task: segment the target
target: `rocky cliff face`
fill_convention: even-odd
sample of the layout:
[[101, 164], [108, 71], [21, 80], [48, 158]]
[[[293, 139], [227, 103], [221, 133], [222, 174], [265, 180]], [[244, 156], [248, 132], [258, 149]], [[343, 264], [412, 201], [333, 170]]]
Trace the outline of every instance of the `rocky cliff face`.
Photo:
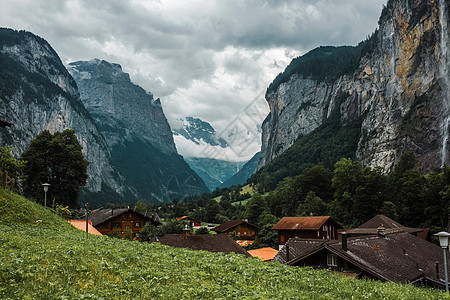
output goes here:
[[123, 72], [121, 66], [102, 60], [95, 59], [91, 61], [82, 61], [70, 63], [69, 70], [78, 84], [82, 102], [92, 116], [102, 135], [106, 138], [111, 154], [113, 164], [124, 178], [126, 186], [131, 188], [134, 199], [149, 200], [156, 202], [165, 202], [170, 201], [175, 197], [183, 198], [183, 196], [205, 192], [207, 188], [200, 178], [178, 154], [174, 143], [171, 129], [164, 114], [159, 99], [154, 99], [152, 94], [131, 82], [128, 74]]
[[69, 63], [69, 71], [74, 78], [78, 85], [82, 101], [86, 108], [99, 126], [102, 133], [105, 137], [110, 148], [134, 137], [147, 141], [162, 150], [171, 153], [177, 153], [173, 140], [171, 129], [163, 112], [159, 99], [154, 99], [152, 93], [146, 93], [144, 89], [132, 83], [128, 74], [123, 72], [120, 65], [97, 59], [88, 62], [84, 61]]
[[270, 112], [263, 124], [262, 152], [258, 167], [262, 167], [291, 146], [298, 136], [307, 134], [318, 127], [329, 116], [331, 111], [336, 108], [341, 111], [341, 120], [344, 124], [363, 115], [362, 132], [356, 153], [357, 158], [366, 166], [381, 166], [388, 172], [395, 161], [405, 152], [413, 151], [419, 159], [420, 169], [425, 172], [445, 164], [450, 165], [448, 142], [450, 112], [449, 85], [449, 37], [448, 24], [449, 0], [390, 0], [384, 9], [379, 21], [379, 28], [372, 38], [376, 48], [360, 57], [356, 68], [350, 72], [344, 72], [331, 80], [318, 79], [303, 72], [291, 72], [286, 80], [266, 93], [266, 99], [270, 107]]
[[53, 133], [67, 129], [74, 129], [77, 137], [83, 149], [83, 154], [89, 162], [88, 171], [89, 177], [85, 190], [96, 193], [101, 193], [105, 188], [119, 196], [124, 193], [123, 182], [121, 177], [111, 165], [110, 154], [106, 143], [80, 99], [76, 83], [67, 71], [56, 53], [46, 41], [28, 32], [20, 32], [2, 28], [0, 32], [0, 117], [14, 124], [11, 128], [5, 128], [0, 131], [1, 146], [11, 146], [16, 148], [16, 155], [20, 155], [28, 146], [31, 139], [43, 131], [48, 130]]

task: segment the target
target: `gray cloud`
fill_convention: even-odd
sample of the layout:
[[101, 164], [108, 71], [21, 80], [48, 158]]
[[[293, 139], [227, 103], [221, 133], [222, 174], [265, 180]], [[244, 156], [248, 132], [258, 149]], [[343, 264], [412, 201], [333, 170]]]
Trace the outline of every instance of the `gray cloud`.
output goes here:
[[263, 92], [276, 75], [284, 69], [291, 59], [319, 45], [333, 45], [356, 44], [375, 30], [382, 5], [387, 0], [291, 0], [278, 1], [234, 0], [151, 1], [143, 0], [7, 0], [2, 2], [0, 13], [0, 26], [28, 30], [46, 39], [55, 49], [65, 62], [98, 58], [120, 63], [125, 71], [129, 72], [133, 81], [160, 97], [169, 120], [187, 116], [199, 117], [209, 122], [218, 130], [225, 128], [257, 95]]

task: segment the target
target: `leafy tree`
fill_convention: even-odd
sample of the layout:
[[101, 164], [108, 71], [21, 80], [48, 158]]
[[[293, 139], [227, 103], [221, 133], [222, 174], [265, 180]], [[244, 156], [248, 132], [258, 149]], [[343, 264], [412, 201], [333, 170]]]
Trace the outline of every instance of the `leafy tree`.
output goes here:
[[21, 179], [22, 177], [22, 172], [24, 167], [26, 163], [25, 161], [17, 159], [12, 155], [12, 148], [8, 146], [6, 147], [0, 147], [0, 171], [4, 171], [8, 172], [9, 176], [17, 179]]
[[220, 206], [218, 202], [212, 199], [207, 203], [207, 204], [205, 208], [205, 217], [206, 221], [211, 222], [215, 222], [215, 218], [220, 212]]
[[267, 210], [267, 206], [265, 201], [261, 195], [259, 194], [255, 194], [249, 201], [247, 205], [247, 214], [249, 222], [253, 224], [258, 224], [259, 219], [263, 212]]
[[30, 144], [28, 148], [22, 155], [22, 159], [28, 162], [23, 170], [26, 177], [24, 184], [24, 195], [40, 201], [44, 200], [41, 184], [46, 182], [51, 184], [48, 194], [50, 199], [55, 199], [56, 203], [71, 207], [78, 206], [77, 198], [81, 187], [85, 185], [88, 177], [87, 170], [88, 162], [83, 156], [81, 147], [77, 139], [73, 130], [66, 130], [52, 135], [49, 131], [45, 131], [38, 135]]
[[323, 216], [328, 214], [328, 207], [326, 203], [319, 197], [318, 197], [314, 191], [310, 191], [307, 195], [306, 199], [305, 199], [304, 203], [300, 204], [298, 208], [297, 213], [299, 215], [307, 215], [312, 214], [318, 216]]

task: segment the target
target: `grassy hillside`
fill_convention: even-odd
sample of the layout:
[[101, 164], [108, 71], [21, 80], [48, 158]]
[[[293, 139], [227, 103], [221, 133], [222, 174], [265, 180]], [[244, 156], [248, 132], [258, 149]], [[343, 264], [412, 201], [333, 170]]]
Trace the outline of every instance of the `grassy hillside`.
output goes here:
[[429, 289], [422, 289], [404, 285], [358, 280], [334, 274], [326, 270], [316, 271], [309, 268], [288, 267], [275, 263], [264, 263], [257, 259], [250, 259], [235, 255], [215, 254], [206, 252], [172, 248], [156, 244], [141, 243], [85, 234], [38, 205], [12, 193], [0, 190], [0, 299], [220, 299], [352, 299], [445, 299], [443, 292]]

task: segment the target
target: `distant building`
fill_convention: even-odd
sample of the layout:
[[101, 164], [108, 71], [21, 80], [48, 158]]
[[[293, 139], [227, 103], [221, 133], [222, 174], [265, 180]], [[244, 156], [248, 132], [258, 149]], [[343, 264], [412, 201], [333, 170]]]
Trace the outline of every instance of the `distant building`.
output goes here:
[[156, 212], [147, 212], [143, 213], [137, 212], [129, 208], [125, 208], [123, 209], [103, 209], [96, 211], [89, 216], [89, 220], [91, 220], [93, 225], [98, 231], [104, 235], [110, 234], [111, 232], [115, 232], [121, 235], [123, 238], [126, 237], [127, 232], [131, 232], [133, 239], [140, 240], [139, 233], [147, 222], [157, 226], [163, 224]]
[[385, 230], [385, 234], [388, 234], [400, 232], [407, 232], [413, 235], [428, 241], [431, 241], [431, 236], [429, 228], [415, 228], [407, 227], [403, 225], [384, 215], [376, 215], [368, 221], [363, 224], [357, 228], [345, 229], [345, 232], [350, 236], [372, 235], [377, 234], [377, 231], [381, 224]]
[[199, 235], [177, 234], [166, 234], [164, 236], [150, 239], [151, 242], [157, 242], [166, 245], [179, 248], [187, 248], [193, 250], [203, 250], [213, 252], [235, 253], [240, 254], [247, 256], [250, 256], [245, 249], [238, 245], [235, 241], [225, 234], [211, 234]]
[[342, 229], [342, 226], [335, 221], [329, 216], [310, 216], [306, 217], [283, 217], [278, 223], [274, 225], [272, 229], [278, 231], [278, 242], [280, 249], [290, 238], [309, 239], [332, 239], [330, 240], [338, 239], [338, 229]]
[[218, 233], [224, 233], [228, 235], [232, 234], [240, 240], [255, 240], [258, 234], [261, 229], [259, 226], [252, 224], [244, 220], [231, 220], [218, 226], [212, 229], [214, 231]]
[[201, 226], [201, 222], [190, 217], [186, 216], [181, 216], [183, 217], [177, 217], [176, 219], [179, 221], [186, 221], [190, 222], [193, 227], [197, 227]]
[[[405, 232], [382, 234], [349, 238], [345, 236], [340, 240], [290, 239], [275, 257], [274, 261], [293, 266], [310, 266], [314, 268], [326, 268], [350, 276], [361, 278], [368, 278], [380, 280], [443, 288], [445, 283], [442, 249], [438, 246]], [[447, 257], [447, 264], [450, 264], [450, 259]]]

